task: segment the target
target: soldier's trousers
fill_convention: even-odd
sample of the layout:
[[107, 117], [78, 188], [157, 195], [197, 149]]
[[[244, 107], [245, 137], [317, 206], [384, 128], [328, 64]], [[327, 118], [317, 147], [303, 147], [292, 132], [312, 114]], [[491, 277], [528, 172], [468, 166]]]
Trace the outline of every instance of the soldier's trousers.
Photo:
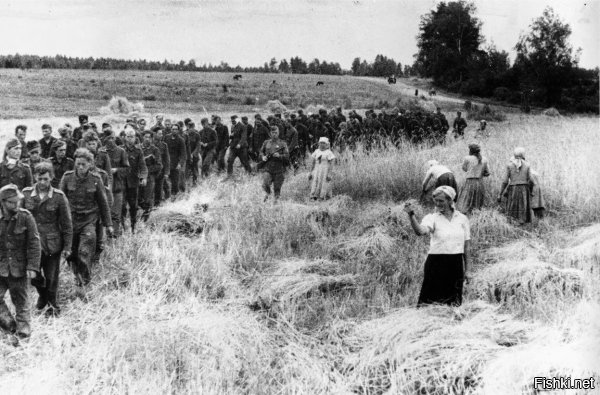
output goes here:
[[45, 278], [45, 283], [44, 287], [36, 286], [37, 291], [40, 298], [52, 307], [57, 308], [57, 294], [59, 279], [61, 251], [53, 254], [47, 254], [42, 251], [41, 262], [41, 270]]
[[[29, 336], [31, 332], [30, 325], [30, 307], [27, 290], [28, 284], [28, 280], [27, 276], [17, 278], [10, 276], [8, 277], [0, 277], [0, 326], [7, 330], [16, 330], [18, 335]], [[16, 313], [14, 319], [5, 302], [4, 297], [8, 290], [12, 302], [15, 307]]]
[[194, 185], [196, 184], [199, 176], [199, 171], [198, 167], [200, 159], [201, 158], [192, 156], [192, 158], [188, 163], [188, 179], [191, 174], [192, 181]]
[[91, 277], [91, 263], [96, 251], [96, 226], [97, 220], [95, 217], [93, 221], [87, 221], [83, 224], [79, 224], [74, 220], [73, 241], [71, 255], [69, 259], [71, 266], [76, 278], [77, 285], [80, 286], [89, 284]]
[[179, 172], [178, 182], [179, 190], [179, 191], [184, 192], [185, 192], [186, 188], [186, 175], [187, 163], [182, 166], [182, 167]]
[[174, 168], [170, 170], [170, 174], [169, 176], [171, 187], [171, 195], [177, 195], [179, 192], [179, 170], [175, 168]]
[[147, 221], [149, 215], [154, 206], [155, 180], [155, 174], [149, 174], [147, 178], [147, 182], [145, 186], [140, 186], [140, 192], [139, 190], [140, 200], [140, 206], [143, 210], [142, 219], [143, 221]]
[[132, 187], [130, 188], [126, 188], [124, 193], [122, 215], [123, 223], [125, 223], [127, 216], [127, 212], [129, 212], [132, 233], [135, 228], [135, 225], [137, 221], [138, 199], [138, 187]]
[[215, 149], [207, 151], [203, 151], [201, 154], [202, 159], [201, 170], [202, 177], [208, 177], [210, 170], [210, 166], [213, 161], [215, 154]]
[[117, 237], [121, 235], [123, 227], [122, 217], [123, 213], [122, 214], [123, 206], [123, 191], [119, 192], [113, 192], [113, 203], [111, 207], [111, 217], [114, 229], [114, 236]]
[[157, 205], [164, 200], [170, 198], [171, 194], [171, 186], [169, 178], [170, 170], [167, 169], [166, 174], [163, 170], [157, 177], [155, 181], [155, 204]]
[[281, 189], [284, 181], [284, 172], [279, 173], [275, 173], [265, 172], [263, 180], [263, 188], [266, 193], [270, 195], [271, 193], [271, 184], [273, 184], [274, 195], [277, 199], [280, 195]]
[[233, 166], [235, 159], [239, 157], [240, 161], [246, 172], [251, 173], [251, 168], [248, 161], [248, 151], [246, 147], [243, 147], [238, 149], [234, 148], [231, 148], [227, 161], [227, 175], [231, 175], [233, 171]]
[[218, 171], [221, 171], [225, 170], [225, 158], [227, 151], [227, 147], [220, 149], [216, 154], [217, 167]]

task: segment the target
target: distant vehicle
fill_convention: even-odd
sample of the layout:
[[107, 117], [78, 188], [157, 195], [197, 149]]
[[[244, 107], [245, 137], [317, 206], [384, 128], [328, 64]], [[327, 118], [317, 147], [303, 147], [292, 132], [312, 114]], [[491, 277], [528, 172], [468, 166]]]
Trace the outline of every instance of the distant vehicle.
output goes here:
[[396, 77], [394, 76], [389, 76], [387, 80], [389, 84], [396, 84]]
[[316, 86], [324, 85], [324, 82], [322, 81], [317, 81]]
[[233, 79], [237, 81], [241, 79], [242, 79], [242, 75], [241, 74], [238, 74], [234, 75]]

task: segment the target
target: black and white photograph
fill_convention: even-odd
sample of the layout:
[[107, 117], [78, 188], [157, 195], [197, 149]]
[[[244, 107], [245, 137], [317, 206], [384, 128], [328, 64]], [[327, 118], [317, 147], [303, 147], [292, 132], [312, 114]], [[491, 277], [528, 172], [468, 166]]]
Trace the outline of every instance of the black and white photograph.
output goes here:
[[0, 395], [174, 394], [257, 395], [441, 395], [600, 394], [600, 0], [0, 0], [0, 289]]

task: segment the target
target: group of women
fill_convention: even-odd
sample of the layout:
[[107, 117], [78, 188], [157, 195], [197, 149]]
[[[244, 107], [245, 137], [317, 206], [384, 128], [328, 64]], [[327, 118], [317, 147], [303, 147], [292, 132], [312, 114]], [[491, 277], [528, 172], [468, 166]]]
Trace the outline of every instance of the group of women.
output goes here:
[[[428, 161], [428, 168], [423, 184], [423, 190], [433, 189], [432, 197], [436, 212], [426, 215], [419, 224], [412, 204], [407, 203], [404, 208], [409, 216], [412, 228], [417, 235], [430, 235], [430, 245], [424, 269], [424, 277], [418, 302], [418, 306], [435, 303], [439, 303], [457, 306], [461, 304], [463, 285], [467, 275], [470, 258], [470, 226], [467, 216], [475, 209], [481, 209], [484, 203], [485, 193], [483, 178], [490, 175], [487, 159], [481, 155], [481, 148], [476, 144], [470, 144], [469, 155], [464, 158], [462, 169], [466, 174], [466, 180], [457, 197], [457, 185], [453, 173], [446, 167], [435, 161]], [[521, 225], [532, 222], [532, 216], [543, 217], [544, 204], [537, 176], [526, 160], [524, 148], [518, 146], [506, 167], [506, 171], [497, 200], [499, 204], [505, 198], [505, 212], [512, 221]]]

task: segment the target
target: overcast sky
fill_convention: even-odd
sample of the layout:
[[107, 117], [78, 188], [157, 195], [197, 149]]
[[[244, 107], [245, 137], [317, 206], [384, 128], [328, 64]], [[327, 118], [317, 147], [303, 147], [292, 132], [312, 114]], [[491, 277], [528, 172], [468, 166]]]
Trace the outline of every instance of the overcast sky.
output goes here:
[[[25, 54], [107, 57], [174, 61], [195, 59], [197, 64], [226, 62], [231, 65], [258, 66], [273, 57], [280, 59], [298, 55], [309, 62], [314, 58], [339, 62], [343, 68], [349, 69], [353, 58], [358, 57], [371, 61], [380, 53], [406, 64], [411, 64], [416, 50], [416, 38], [420, 16], [435, 8], [436, 0], [282, 0], [260, 1], [224, 0], [215, 1], [189, 0], [0, 0], [0, 50], [2, 54], [20, 53]], [[571, 44], [582, 49], [580, 66], [595, 67], [599, 65], [599, 46], [600, 0], [475, 0], [486, 40], [511, 53], [520, 33], [527, 30], [531, 20], [541, 15], [545, 6], [550, 5], [572, 29]]]

